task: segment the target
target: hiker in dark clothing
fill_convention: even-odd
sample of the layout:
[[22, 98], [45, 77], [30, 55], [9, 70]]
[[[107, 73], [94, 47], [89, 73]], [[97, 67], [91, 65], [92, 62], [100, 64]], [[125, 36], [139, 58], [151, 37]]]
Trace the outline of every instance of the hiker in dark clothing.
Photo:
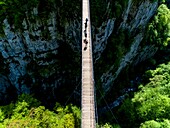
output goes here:
[[87, 22], [83, 23], [85, 24], [85, 28], [87, 28]]
[[86, 20], [86, 24], [88, 20], [88, 19], [87, 17]]
[[85, 33], [85, 37], [87, 37], [87, 33]]
[[88, 18], [86, 18], [86, 22], [83, 24], [85, 24], [85, 28], [87, 28], [87, 24]]
[[84, 52], [87, 48], [87, 47], [86, 45], [84, 48]]
[[84, 32], [85, 37], [87, 37], [87, 34], [85, 29]]
[[84, 42], [87, 46], [88, 42], [86, 39], [85, 40], [84, 38]]

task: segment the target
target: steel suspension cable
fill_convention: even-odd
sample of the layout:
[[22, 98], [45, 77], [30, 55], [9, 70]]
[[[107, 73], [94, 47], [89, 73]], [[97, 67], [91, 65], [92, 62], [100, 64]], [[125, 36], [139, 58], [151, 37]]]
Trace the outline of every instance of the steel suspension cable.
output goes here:
[[82, 82], [80, 81], [73, 91], [71, 95], [69, 97], [65, 103], [65, 105], [66, 105], [74, 93], [75, 91], [78, 87], [78, 86], [82, 85], [80, 83]]
[[99, 91], [99, 92], [101, 95], [107, 107], [111, 113], [113, 117], [119, 126], [120, 126], [120, 125], [117, 119], [114, 115], [107, 102], [104, 97], [104, 96], [98, 87], [96, 86]]

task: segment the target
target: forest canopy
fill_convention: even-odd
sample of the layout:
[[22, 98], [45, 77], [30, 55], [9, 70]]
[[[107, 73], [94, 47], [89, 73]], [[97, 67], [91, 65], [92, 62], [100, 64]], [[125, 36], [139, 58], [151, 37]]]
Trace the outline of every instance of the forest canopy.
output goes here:
[[9, 105], [1, 106], [0, 107], [0, 126], [1, 128], [5, 128], [10, 127], [10, 128], [23, 127], [27, 127], [32, 128], [30, 127], [37, 128], [71, 128], [80, 127], [80, 109], [75, 106], [71, 105], [71, 104], [64, 107], [57, 103], [56, 104], [53, 110], [46, 109], [45, 107], [41, 105], [40, 101], [39, 101], [31, 96], [32, 95], [23, 94], [19, 96], [17, 101], [14, 103], [10, 103]]
[[121, 113], [125, 113], [124, 121], [124, 125], [127, 127], [139, 127], [140, 124], [140, 128], [146, 128], [150, 127], [159, 128], [163, 127], [166, 128], [170, 127], [170, 114], [169, 116], [170, 110], [170, 62], [166, 63], [168, 64], [162, 64], [158, 66], [155, 70], [150, 70], [146, 71], [145, 76], [144, 74], [146, 84], [141, 84], [139, 87], [139, 91], [135, 93], [133, 99], [129, 98], [125, 100], [119, 111], [121, 116]]

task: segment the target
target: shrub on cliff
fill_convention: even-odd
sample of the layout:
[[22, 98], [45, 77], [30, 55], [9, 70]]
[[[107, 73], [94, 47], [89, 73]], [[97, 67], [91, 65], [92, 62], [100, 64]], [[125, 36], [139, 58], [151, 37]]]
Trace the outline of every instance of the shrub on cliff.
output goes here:
[[149, 42], [154, 43], [159, 46], [167, 46], [169, 44], [170, 40], [170, 11], [166, 5], [165, 4], [161, 4], [163, 5], [160, 5], [158, 9], [156, 14], [151, 22], [152, 23], [149, 23], [147, 32], [148, 40]]

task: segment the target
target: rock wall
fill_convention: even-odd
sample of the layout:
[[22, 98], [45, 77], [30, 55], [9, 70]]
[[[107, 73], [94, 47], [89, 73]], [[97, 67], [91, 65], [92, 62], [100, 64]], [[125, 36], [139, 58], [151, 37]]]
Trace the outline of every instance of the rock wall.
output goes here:
[[[49, 88], [51, 88], [52, 93], [49, 94], [55, 96], [55, 89], [63, 85], [70, 83], [70, 87], [74, 83], [75, 85], [79, 83], [80, 76], [79, 69], [76, 71], [71, 71], [80, 66], [79, 59], [80, 61], [80, 53], [81, 27], [81, 23], [75, 20], [71, 22], [66, 23], [64, 27], [57, 27], [58, 23], [57, 24], [56, 13], [52, 12], [50, 15], [48, 20], [47, 18], [47, 22], [44, 26], [44, 22], [40, 20], [34, 20], [37, 21], [33, 23], [27, 19], [24, 19], [22, 23], [23, 31], [14, 31], [15, 27], [9, 24], [6, 18], [3, 23], [4, 27], [4, 36], [0, 38], [0, 51], [2, 55], [1, 60], [3, 63], [3, 67], [1, 73], [0, 90], [1, 94], [0, 96], [2, 99], [6, 96], [3, 95], [11, 95], [5, 92], [12, 86], [16, 89], [12, 92], [17, 94], [24, 93], [34, 93], [39, 90], [46, 90]], [[37, 8], [34, 8], [32, 12], [33, 16], [38, 14]], [[33, 89], [37, 88], [37, 90]], [[73, 57], [78, 56], [75, 58]], [[72, 68], [71, 70], [70, 65]], [[8, 70], [8, 72], [5, 71]]]
[[[111, 65], [110, 63], [110, 68], [99, 76], [99, 80], [104, 91], [104, 93], [106, 93], [114, 86], [114, 82], [122, 71], [122, 70], [126, 68], [127, 66], [132, 65], [134, 66], [143, 61], [151, 57], [155, 54], [158, 49], [156, 46], [152, 45], [143, 45], [144, 42], [142, 42], [145, 36], [145, 29], [150, 19], [155, 13], [157, 9], [158, 5], [158, 1], [152, 2], [149, 0], [145, 0], [135, 4], [133, 0], [129, 0], [128, 3], [127, 7], [123, 12], [122, 17], [122, 21], [117, 24], [119, 26], [115, 26], [114, 21], [115, 23], [117, 19], [112, 20], [112, 24], [106, 31], [105, 29], [106, 33], [108, 31], [112, 32], [112, 34], [110, 34], [111, 37], [114, 31], [115, 32], [119, 34], [119, 30], [127, 30], [130, 34], [130, 39], [132, 39], [132, 41], [129, 50], [121, 57], [119, 62], [117, 66], [114, 61]], [[105, 41], [97, 43], [94, 40], [94, 56], [97, 49], [102, 49], [100, 53], [100, 57], [102, 54], [103, 48], [109, 47], [109, 45], [114, 42], [104, 43]], [[103, 34], [104, 35], [100, 38], [109, 38]], [[107, 65], [107, 61], [103, 62]], [[110, 19], [109, 18], [108, 23], [110, 23]], [[105, 44], [104, 47], [100, 45]], [[116, 51], [114, 48], [112, 52]], [[123, 41], [126, 43], [127, 41], [128, 40]], [[113, 29], [116, 27], [118, 29]], [[122, 48], [123, 50], [123, 46], [121, 46]], [[93, 58], [96, 59], [98, 58]]]
[[[57, 13], [61, 12], [58, 10], [50, 13], [50, 14], [46, 20], [46, 25], [41, 19], [33, 18], [36, 22], [31, 22], [29, 18], [25, 18], [22, 23], [23, 31], [15, 30], [15, 25], [9, 24], [6, 18], [3, 23], [4, 27], [5, 36], [0, 38], [0, 51], [2, 55], [1, 60], [3, 63], [1, 74], [0, 89], [0, 97], [3, 97], [9, 87], [12, 86], [16, 88], [18, 94], [23, 92], [30, 93], [36, 88], [39, 90], [45, 90], [50, 87], [52, 91], [51, 95], [56, 96], [56, 92], [57, 88], [71, 86], [73, 89], [81, 80], [81, 17], [75, 14], [76, 20], [71, 20], [67, 19], [65, 22], [61, 23], [59, 19], [61, 16]], [[142, 61], [154, 55], [157, 49], [154, 45], [143, 45], [142, 41], [145, 35], [145, 29], [150, 19], [156, 11], [158, 6], [158, 1], [152, 2], [149, 0], [144, 0], [137, 2], [133, 0], [129, 0], [120, 17], [110, 17], [104, 20], [101, 25], [97, 27], [93, 23], [92, 31], [94, 66], [95, 67], [96, 81], [97, 86], [101, 86], [106, 94], [113, 86], [115, 81], [124, 68], [125, 68], [129, 65], [136, 65]], [[130, 44], [123, 46], [127, 42], [126, 37], [122, 44], [112, 41], [117, 38], [116, 35], [120, 38], [120, 32], [123, 30], [125, 36], [128, 36]], [[106, 51], [116, 56], [117, 60], [108, 62], [104, 60]], [[117, 44], [120, 49], [125, 49], [126, 52], [118, 56], [117, 51]], [[31, 13], [35, 16], [39, 15], [38, 9], [34, 8]], [[107, 4], [106, 12], [109, 12], [111, 2], [106, 0]], [[114, 46], [113, 49], [108, 47]], [[104, 67], [106, 69], [99, 70]]]

